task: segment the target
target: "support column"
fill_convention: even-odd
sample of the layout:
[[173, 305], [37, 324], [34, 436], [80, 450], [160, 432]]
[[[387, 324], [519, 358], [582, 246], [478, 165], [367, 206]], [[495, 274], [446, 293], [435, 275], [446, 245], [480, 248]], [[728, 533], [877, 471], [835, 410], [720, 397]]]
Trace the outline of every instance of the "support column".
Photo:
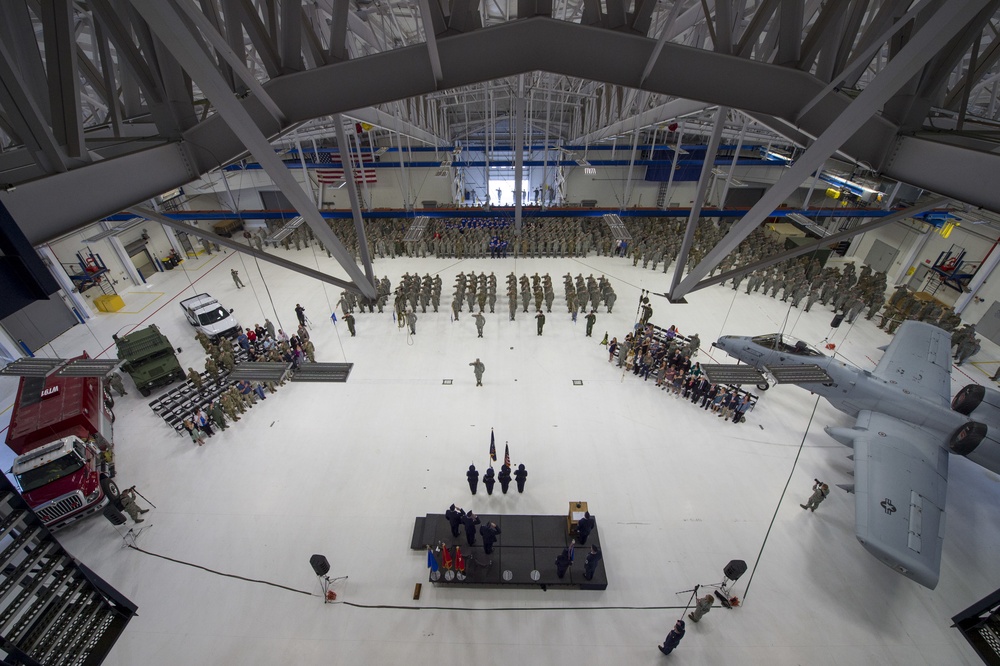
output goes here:
[[522, 186], [524, 139], [524, 118], [525, 104], [523, 96], [524, 92], [524, 75], [520, 74], [518, 81], [518, 92], [514, 102], [514, 149], [515, 185], [514, 191], [515, 207], [514, 233], [519, 236], [522, 226]]
[[728, 107], [719, 107], [717, 113], [703, 163], [694, 200], [690, 212], [687, 226], [680, 250], [677, 257], [674, 273], [668, 293], [668, 298], [673, 299], [674, 292], [681, 279], [693, 241], [693, 237], [699, 220], [717, 152], [728, 111]]
[[[368, 250], [367, 238], [358, 199], [358, 192], [353, 170], [353, 164], [350, 154], [350, 148], [343, 125], [343, 118], [339, 113], [333, 116], [344, 175], [352, 210], [352, 215], [358, 242], [358, 251], [366, 276], [369, 285], [374, 285], [374, 274], [370, 256]], [[374, 299], [373, 295], [367, 296]]]
[[961, 315], [966, 308], [972, 301], [981, 287], [992, 274], [1000, 262], [1000, 253], [995, 246], [994, 251], [988, 256], [974, 276], [968, 286], [968, 291], [962, 294], [956, 301], [954, 308], [955, 313]]
[[909, 280], [908, 270], [913, 264], [919, 254], [925, 247], [932, 235], [931, 230], [929, 226], [914, 243], [902, 262], [902, 269], [893, 284], [897, 285], [901, 284]]
[[93, 316], [93, 312], [85, 298], [81, 296], [60, 262], [48, 245], [43, 245], [36, 248], [38, 253], [42, 258], [48, 269], [70, 301], [72, 306], [83, 320], [89, 319]]
[[[136, 269], [124, 246], [118, 237], [113, 235], [107, 238], [110, 245], [120, 261], [123, 265], [125, 271], [136, 287], [143, 285], [145, 281]], [[112, 228], [112, 224], [102, 220], [99, 224], [104, 231]]]

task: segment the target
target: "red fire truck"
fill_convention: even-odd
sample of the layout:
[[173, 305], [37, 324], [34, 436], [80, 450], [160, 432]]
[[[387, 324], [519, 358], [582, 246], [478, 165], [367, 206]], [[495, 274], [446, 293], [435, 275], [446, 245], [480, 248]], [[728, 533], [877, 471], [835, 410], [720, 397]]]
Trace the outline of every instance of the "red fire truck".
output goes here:
[[102, 510], [108, 502], [117, 500], [118, 488], [112, 479], [114, 474], [112, 398], [104, 380], [98, 377], [73, 377], [53, 375], [45, 378], [22, 377], [6, 439], [7, 446], [17, 454], [11, 470], [24, 498], [49, 529], [58, 529]]

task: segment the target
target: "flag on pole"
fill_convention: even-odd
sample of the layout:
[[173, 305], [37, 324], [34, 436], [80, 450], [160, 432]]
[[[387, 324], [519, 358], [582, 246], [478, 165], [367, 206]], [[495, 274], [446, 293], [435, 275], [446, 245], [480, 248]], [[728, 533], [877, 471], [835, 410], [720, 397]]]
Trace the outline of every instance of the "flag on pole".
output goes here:
[[495, 443], [495, 435], [491, 429], [491, 434], [490, 453], [489, 453], [491, 461], [496, 461], [497, 457]]
[[511, 468], [511, 464], [509, 452], [509, 444], [505, 443], [505, 448], [504, 465], [509, 468]]
[[465, 561], [463, 556], [461, 553], [460, 548], [457, 544], [455, 547], [455, 567], [456, 571], [461, 572], [465, 572]]
[[446, 545], [442, 544], [442, 565], [444, 569], [448, 570], [452, 568], [452, 558], [450, 554]]
[[437, 560], [434, 554], [432, 549], [428, 546], [428, 566], [432, 573], [438, 571], [439, 567]]

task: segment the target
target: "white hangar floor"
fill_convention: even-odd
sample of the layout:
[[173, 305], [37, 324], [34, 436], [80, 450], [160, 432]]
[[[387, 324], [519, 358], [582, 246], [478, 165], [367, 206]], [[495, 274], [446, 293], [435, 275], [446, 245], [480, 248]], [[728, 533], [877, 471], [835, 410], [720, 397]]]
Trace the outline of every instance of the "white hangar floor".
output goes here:
[[[137, 545], [150, 552], [234, 575], [274, 582], [312, 595], [222, 576], [125, 548], [113, 526], [99, 516], [58, 533], [67, 548], [138, 604], [139, 612], [113, 650], [108, 664], [500, 664], [656, 664], [663, 658], [656, 648], [689, 599], [681, 590], [721, 581], [726, 562], [742, 558], [753, 568], [731, 588], [744, 607], [714, 610], [689, 631], [670, 661], [677, 664], [976, 664], [979, 660], [950, 623], [950, 617], [997, 587], [1000, 580], [1000, 485], [996, 476], [963, 459], [952, 458], [941, 582], [932, 592], [896, 574], [872, 558], [853, 537], [854, 497], [836, 488], [815, 514], [800, 510], [815, 477], [832, 484], [852, 482], [850, 452], [824, 434], [821, 426], [854, 422], [820, 401], [801, 388], [781, 385], [765, 393], [745, 424], [726, 423], [613, 367], [599, 342], [606, 331], [621, 338], [633, 326], [640, 289], [664, 292], [670, 275], [634, 268], [627, 259], [376, 260], [376, 273], [397, 282], [403, 272], [441, 273], [447, 303], [458, 271], [494, 271], [502, 293], [507, 272], [551, 274], [557, 299], [540, 338], [530, 314], [509, 322], [503, 293], [480, 340], [470, 316], [453, 323], [445, 302], [439, 314], [420, 314], [415, 337], [396, 327], [391, 314], [357, 314], [357, 338], [328, 318], [340, 290], [261, 264], [230, 252], [192, 261], [124, 293], [125, 311], [97, 316], [54, 342], [45, 355], [99, 354], [112, 344], [111, 335], [141, 322], [157, 324], [182, 351], [182, 366], [203, 369], [204, 356], [176, 302], [186, 296], [209, 291], [248, 326], [268, 316], [280, 327], [293, 330], [295, 302], [305, 305], [319, 360], [355, 363], [347, 384], [289, 384], [200, 449], [168, 428], [126, 380], [130, 395], [116, 401], [119, 486], [134, 485], [155, 504]], [[610, 586], [604, 592], [435, 588], [427, 583], [426, 554], [408, 549], [415, 516], [442, 512], [452, 501], [483, 514], [560, 514], [577, 499], [586, 500], [597, 519]], [[684, 306], [653, 298], [654, 323], [701, 334], [700, 361], [729, 362], [709, 346], [720, 335], [784, 331], [818, 346], [830, 333], [831, 310], [818, 306], [808, 315], [763, 295], [743, 296], [726, 286], [695, 292]], [[593, 339], [566, 314], [561, 277], [567, 272], [609, 276], [619, 298], [612, 316], [600, 309]], [[504, 443], [529, 472], [525, 493], [470, 496], [464, 474], [470, 462], [485, 470], [492, 427], [502, 461]], [[832, 339], [845, 360], [871, 369], [890, 336], [861, 319], [835, 331]], [[308, 560], [314, 552], [329, 557], [339, 602], [325, 606]], [[988, 384], [994, 365], [967, 365], [953, 372], [954, 391], [972, 381]], [[341, 274], [332, 261], [311, 252], [279, 252], [295, 261]], [[476, 388], [470, 362], [479, 357], [486, 365], [484, 388]], [[236, 290], [228, 271], [237, 267], [248, 288]], [[411, 599], [416, 582], [425, 582], [419, 602]]]

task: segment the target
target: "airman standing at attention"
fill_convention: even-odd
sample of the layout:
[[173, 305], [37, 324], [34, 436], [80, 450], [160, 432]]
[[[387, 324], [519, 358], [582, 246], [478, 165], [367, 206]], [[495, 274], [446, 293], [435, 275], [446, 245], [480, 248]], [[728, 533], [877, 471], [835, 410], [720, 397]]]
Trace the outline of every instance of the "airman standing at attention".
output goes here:
[[539, 336], [543, 336], [543, 329], [545, 322], [545, 316], [540, 309], [537, 312], [535, 317], [536, 321], [537, 335]]
[[486, 320], [482, 313], [479, 312], [474, 315], [475, 319], [475, 324], [477, 328], [479, 338], [483, 338], [483, 332]]
[[194, 369], [189, 367], [187, 377], [192, 383], [200, 394], [201, 390], [202, 392], [203, 381], [199, 373], [197, 373]]

